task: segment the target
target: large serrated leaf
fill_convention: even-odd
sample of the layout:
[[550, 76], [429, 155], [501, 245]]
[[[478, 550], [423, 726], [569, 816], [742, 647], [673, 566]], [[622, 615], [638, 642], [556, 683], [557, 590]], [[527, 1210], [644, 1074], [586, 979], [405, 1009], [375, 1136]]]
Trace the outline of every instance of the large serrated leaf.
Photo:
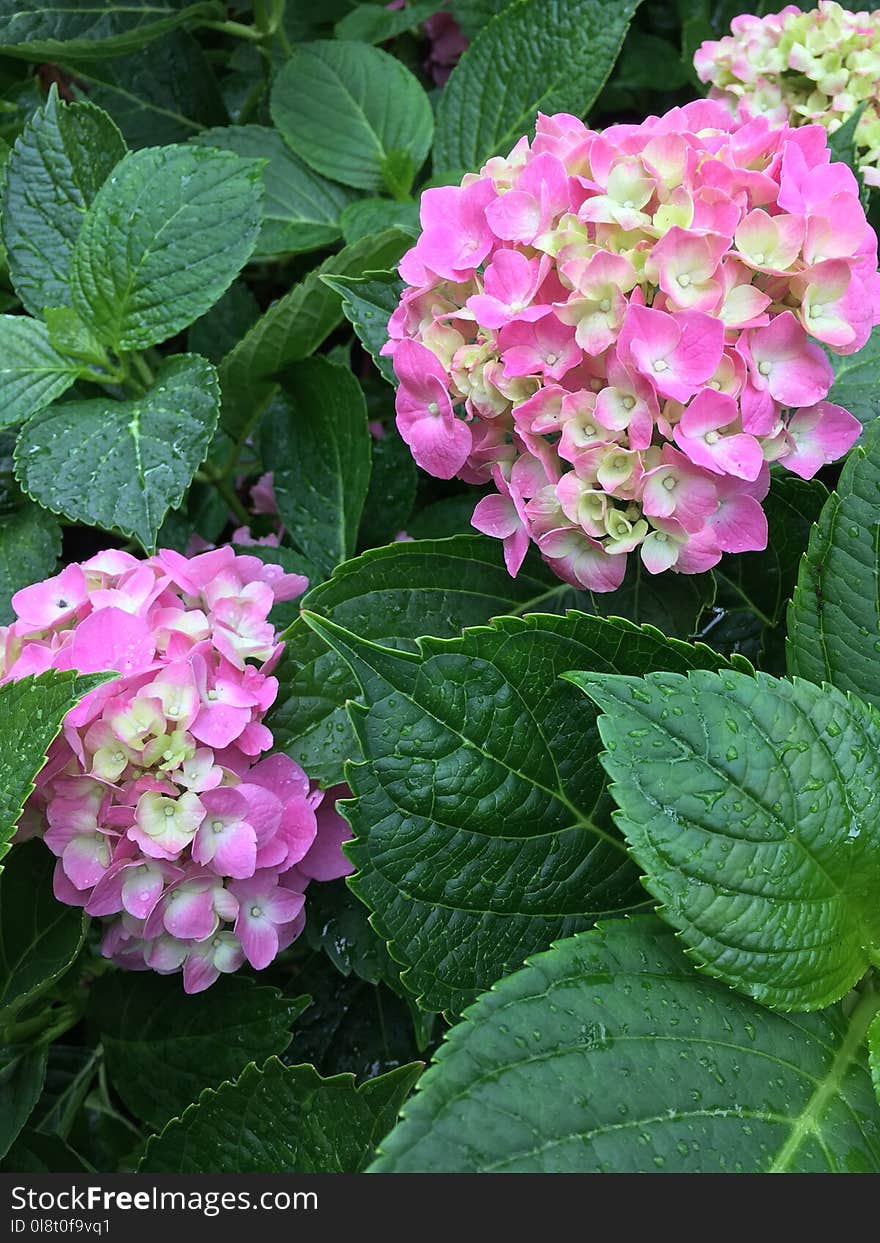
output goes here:
[[285, 1066], [273, 1057], [263, 1067], [249, 1066], [237, 1081], [203, 1093], [199, 1101], [149, 1141], [138, 1171], [154, 1173], [352, 1173], [363, 1170], [380, 1138], [387, 1133], [420, 1072], [421, 1064], [406, 1065], [355, 1087], [354, 1075], [340, 1074], [324, 1080], [311, 1065]]
[[72, 294], [75, 308], [99, 338], [120, 351], [142, 349], [167, 339], [207, 312], [229, 286], [251, 254], [260, 229], [262, 186], [260, 164], [229, 152], [187, 145], [143, 149], [127, 155], [100, 189], [86, 215], [72, 256]]
[[55, 0], [49, 6], [38, 0], [0, 0], [0, 54], [38, 62], [65, 59], [97, 59], [130, 53], [182, 25], [224, 19], [224, 5], [216, 0], [197, 0], [193, 3], [176, 0]]
[[606, 749], [602, 758], [619, 811], [614, 818], [646, 876], [644, 883], [697, 962], [711, 974], [769, 1006], [785, 1010], [815, 1010], [838, 1000], [858, 981], [878, 955], [880, 937], [880, 718], [871, 707], [831, 687], [728, 671], [719, 674], [702, 670], [683, 675], [664, 672], [639, 678], [579, 673], [565, 675], [603, 709], [598, 728]]
[[274, 489], [282, 522], [298, 549], [326, 574], [354, 553], [359, 524], [369, 484], [371, 465], [371, 444], [365, 399], [359, 383], [349, 369], [321, 357], [302, 360], [289, 369], [281, 396], [270, 410], [263, 431], [264, 443], [271, 445], [274, 463]]
[[[406, 541], [372, 550], [336, 569], [331, 579], [312, 589], [302, 604], [311, 611], [382, 645], [416, 651], [415, 639], [426, 633], [440, 638], [457, 636], [464, 628], [485, 623], [490, 617], [545, 606], [556, 581], [537, 556], [529, 557], [515, 580], [507, 574], [500, 542], [474, 534], [439, 540]], [[343, 781], [345, 760], [358, 757], [359, 751], [345, 708], [346, 700], [359, 698], [359, 687], [344, 660], [300, 619], [288, 630], [285, 651], [277, 671], [280, 692], [266, 720], [279, 746], [298, 761], [310, 775], [327, 786]]]
[[45, 105], [31, 117], [15, 144], [8, 160], [3, 194], [2, 235], [13, 285], [24, 306], [32, 315], [41, 316], [44, 307], [70, 305], [69, 279], [72, 254], [87, 210], [101, 186], [127, 149], [114, 121], [99, 108], [85, 101], [64, 105], [53, 88]]
[[154, 385], [138, 400], [117, 401], [107, 398], [59, 403], [34, 416], [23, 429], [16, 448], [16, 473], [25, 490], [44, 506], [67, 517], [135, 537], [150, 552], [167, 510], [179, 505], [197, 467], [205, 457], [217, 423], [219, 395], [216, 372], [208, 362], [195, 354], [168, 357], [156, 374]]
[[851, 412], [867, 427], [880, 414], [880, 328], [875, 328], [865, 346], [854, 354], [843, 356], [832, 356], [835, 374], [834, 383], [828, 395], [828, 400], [840, 405]]
[[34, 780], [44, 765], [48, 748], [60, 731], [64, 717], [91, 689], [108, 680], [108, 674], [94, 674], [80, 677], [73, 671], [52, 670], [35, 677], [27, 677], [0, 684], [0, 858], [5, 856], [25, 803], [34, 789]]
[[23, 421], [52, 402], [73, 384], [80, 370], [76, 362], [61, 355], [51, 344], [47, 327], [42, 322], [19, 315], [0, 315], [0, 428], [5, 429]]
[[410, 239], [399, 231], [392, 229], [365, 238], [324, 261], [268, 309], [223, 360], [219, 371], [223, 398], [222, 422], [225, 430], [238, 439], [242, 439], [255, 424], [275, 388], [274, 380], [285, 367], [312, 354], [344, 318], [339, 294], [321, 282], [322, 273], [358, 276], [367, 270], [380, 270], [398, 262]]
[[291, 1039], [290, 1027], [309, 999], [285, 997], [275, 988], [258, 986], [250, 979], [223, 977], [207, 992], [187, 997], [178, 978], [123, 973], [102, 979], [91, 996], [89, 1019], [99, 1031], [109, 1073], [115, 1089], [132, 1113], [157, 1130], [196, 1099], [205, 1087], [215, 1087], [241, 1073], [247, 1064], [284, 1051]]
[[0, 514], [0, 625], [7, 625], [15, 619], [10, 602], [12, 596], [20, 589], [49, 576], [54, 570], [61, 551], [62, 533], [59, 525], [53, 514], [26, 500], [9, 514]]
[[7, 1024], [25, 1006], [32, 1002], [68, 970], [82, 947], [87, 921], [82, 909], [63, 905], [54, 897], [52, 880], [56, 859], [41, 841], [29, 841], [15, 846], [0, 876], [0, 1023]]
[[183, 142], [207, 127], [222, 125], [228, 118], [212, 66], [196, 39], [186, 31], [176, 30], [140, 51], [108, 60], [77, 63], [71, 71], [87, 91], [90, 100], [110, 113], [132, 149]]
[[382, 1143], [374, 1172], [734, 1173], [749, 1172], [880, 1172], [880, 1114], [873, 1099], [863, 1039], [880, 998], [870, 992], [846, 1015], [841, 1008], [795, 1018], [772, 1013], [689, 969], [671, 932], [650, 916], [606, 925], [561, 942], [485, 994], [449, 1034], [394, 1131]]
[[299, 253], [325, 248], [341, 238], [340, 215], [352, 199], [351, 191], [313, 172], [284, 141], [275, 129], [258, 125], [243, 125], [209, 129], [193, 140], [200, 144], [233, 151], [240, 156], [268, 160], [263, 172], [265, 191], [262, 210], [262, 225], [253, 257], [264, 257], [284, 253]]
[[372, 191], [392, 187], [393, 169], [399, 157], [405, 157], [410, 171], [408, 181], [400, 186], [405, 194], [429, 150], [433, 133], [433, 116], [428, 97], [418, 81], [401, 62], [380, 49], [356, 42], [337, 40], [312, 42], [296, 48], [273, 82], [271, 101], [272, 119], [293, 150], [319, 174], [348, 185]]
[[468, 632], [458, 640], [422, 640], [421, 655], [397, 653], [365, 641], [307, 611], [305, 620], [352, 665], [368, 707], [353, 706], [352, 719], [364, 759], [346, 770], [355, 800], [342, 805], [356, 837], [345, 849], [359, 871], [349, 884], [371, 911], [373, 924], [388, 942], [392, 956], [406, 967], [401, 979], [425, 1008], [458, 1012], [483, 989], [519, 966], [526, 956], [608, 914], [642, 905], [636, 875], [612, 823], [598, 753], [596, 715], [558, 675], [572, 666], [608, 672], [668, 668], [718, 667], [724, 660], [705, 647], [693, 647], [623, 621], [576, 614], [497, 619], [491, 627]]
[[0, 1158], [4, 1157], [27, 1121], [40, 1096], [45, 1076], [47, 1055], [45, 1046], [33, 1045], [0, 1046]]
[[390, 384], [396, 385], [391, 359], [381, 355], [381, 350], [388, 339], [388, 320], [398, 304], [403, 285], [395, 272], [383, 272], [357, 278], [345, 277], [329, 274], [322, 276], [321, 280], [342, 296], [342, 310], [354, 329], [361, 343], [371, 356], [378, 370]]
[[853, 691], [876, 706], [880, 706], [880, 552], [880, 423], [870, 429], [864, 443], [852, 450], [835, 491], [827, 501], [812, 532], [807, 552], [802, 560], [797, 587], [789, 608], [787, 652], [789, 671], [815, 682], [828, 681], [846, 691]]
[[434, 156], [435, 169], [468, 171], [477, 169], [493, 154], [506, 154], [521, 136], [533, 128], [537, 112], [586, 114], [608, 78], [639, 0], [518, 0], [491, 20], [463, 55], [439, 99]]

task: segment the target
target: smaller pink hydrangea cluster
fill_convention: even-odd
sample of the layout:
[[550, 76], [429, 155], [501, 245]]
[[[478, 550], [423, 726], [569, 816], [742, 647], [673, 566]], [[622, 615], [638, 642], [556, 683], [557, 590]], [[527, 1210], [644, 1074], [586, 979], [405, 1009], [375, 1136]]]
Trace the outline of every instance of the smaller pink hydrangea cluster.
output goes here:
[[844, 164], [830, 163], [824, 128], [775, 128], [762, 116], [746, 122], [706, 99], [648, 120], [593, 132], [572, 115], [539, 116], [534, 141], [520, 140], [507, 158], [494, 158], [458, 185], [427, 190], [421, 198], [421, 234], [398, 268], [407, 286], [389, 323], [387, 345], [398, 381], [397, 424], [419, 465], [434, 476], [495, 485], [474, 509], [473, 526], [504, 541], [508, 569], [515, 575], [532, 540], [559, 577], [584, 590], [609, 591], [619, 587], [634, 549], [650, 573], [707, 571], [723, 554], [765, 548], [768, 527], [761, 503], [769, 487], [769, 463], [777, 462], [805, 478], [849, 450], [861, 428], [854, 416], [826, 399], [834, 374], [820, 342], [837, 354], [861, 349], [880, 316], [877, 239], [865, 218], [855, 177]]
[[304, 927], [305, 890], [311, 879], [326, 880], [351, 871], [340, 846], [349, 834], [343, 820], [297, 764], [284, 754], [265, 755], [274, 741], [263, 720], [279, 689], [272, 671], [282, 649], [267, 615], [275, 602], [300, 596], [308, 580], [227, 546], [189, 559], [168, 549], [142, 561], [121, 550], [106, 550], [14, 595], [15, 623], [0, 629], [0, 682], [57, 668], [121, 674], [88, 694], [67, 716], [25, 810], [19, 836], [41, 836], [56, 857], [55, 897], [106, 921], [101, 951], [116, 963], [132, 969], [182, 973], [186, 992], [199, 992], [245, 963], [262, 970]]
[[820, 0], [818, 8], [804, 13], [795, 4], [762, 18], [744, 13], [731, 21], [732, 34], [716, 41], [705, 41], [695, 53], [694, 64], [701, 82], [711, 83], [710, 98], [721, 100], [745, 119], [764, 114], [776, 125], [816, 123], [833, 133], [861, 106], [865, 107], [853, 135], [863, 178], [870, 186], [880, 186], [880, 12], [850, 12], [832, 0]]

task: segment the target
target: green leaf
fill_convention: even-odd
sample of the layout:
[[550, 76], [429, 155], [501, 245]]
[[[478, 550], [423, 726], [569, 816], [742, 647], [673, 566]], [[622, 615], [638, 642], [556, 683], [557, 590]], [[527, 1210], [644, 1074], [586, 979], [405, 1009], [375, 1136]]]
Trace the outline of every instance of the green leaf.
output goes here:
[[[56, 859], [41, 841], [30, 841], [15, 846], [0, 876], [0, 1023], [8, 1023], [23, 1006], [30, 1003], [67, 972], [82, 948], [87, 920], [82, 910], [62, 904], [54, 897], [52, 882]], [[33, 728], [33, 720], [23, 728]], [[5, 787], [0, 783], [0, 789], [5, 795]]]
[[252, 252], [259, 231], [262, 192], [260, 165], [228, 152], [183, 144], [132, 152], [121, 161], [114, 174], [98, 192], [84, 220], [72, 260], [72, 291], [74, 306], [99, 337], [119, 351], [145, 348], [169, 338], [207, 311], [231, 283]]
[[77, 363], [59, 354], [50, 342], [48, 329], [45, 324], [22, 315], [0, 315], [0, 428], [7, 428], [22, 422], [52, 402], [75, 382], [80, 369]]
[[880, 550], [878, 546], [878, 504], [880, 500], [880, 423], [871, 428], [863, 444], [853, 449], [841, 474], [836, 490], [827, 501], [811, 534], [808, 550], [801, 563], [798, 583], [788, 613], [788, 672], [816, 682], [828, 681], [845, 691], [852, 691], [876, 706], [880, 706], [880, 677], [878, 659], [880, 648]]
[[247, 978], [222, 977], [209, 991], [188, 997], [182, 990], [179, 978], [117, 973], [100, 980], [91, 998], [89, 1017], [99, 1032], [112, 1084], [129, 1110], [156, 1130], [198, 1098], [200, 1091], [237, 1076], [250, 1062], [283, 1052], [291, 1040], [290, 1027], [309, 999], [284, 997], [276, 988], [260, 987]]
[[615, 922], [559, 943], [481, 997], [445, 1041], [394, 1131], [383, 1142], [373, 1172], [600, 1173], [880, 1172], [880, 1129], [864, 1049], [865, 1031], [879, 1000], [869, 992], [846, 1017], [840, 1007], [797, 1019], [769, 1012], [688, 968], [671, 933], [652, 917]]
[[498, 618], [490, 627], [469, 631], [457, 640], [422, 639], [420, 656], [379, 648], [308, 612], [305, 620], [350, 663], [369, 707], [352, 706], [351, 717], [365, 759], [345, 771], [356, 799], [343, 806], [355, 834], [345, 851], [358, 870], [349, 885], [371, 910], [373, 926], [386, 938], [392, 957], [406, 967], [401, 978], [425, 1009], [459, 1012], [479, 992], [520, 965], [526, 956], [610, 913], [640, 905], [643, 901], [624, 845], [613, 830], [598, 752], [596, 715], [558, 675], [573, 666], [607, 672], [718, 666], [724, 660], [708, 649], [669, 640], [651, 628], [576, 614]]
[[397, 262], [407, 246], [408, 238], [395, 229], [368, 237], [330, 257], [270, 307], [222, 361], [220, 378], [223, 395], [222, 423], [228, 434], [242, 439], [254, 425], [275, 388], [274, 378], [289, 365], [312, 354], [344, 318], [339, 294], [322, 283], [321, 276], [331, 271], [336, 276], [360, 275], [367, 270], [381, 270]]
[[309, 1065], [286, 1067], [274, 1057], [261, 1068], [251, 1064], [234, 1084], [226, 1083], [216, 1091], [204, 1091], [198, 1103], [167, 1125], [161, 1135], [150, 1138], [138, 1171], [156, 1173], [353, 1173], [364, 1169], [378, 1140], [389, 1130], [421, 1069], [421, 1064], [407, 1065], [355, 1087], [354, 1075], [339, 1074], [325, 1080]]
[[223, 124], [228, 118], [215, 75], [205, 54], [194, 38], [185, 31], [177, 30], [131, 55], [84, 64], [78, 62], [71, 72], [87, 91], [90, 99], [111, 114], [132, 149], [148, 146], [161, 146], [185, 141], [205, 128]]
[[383, 429], [383, 436], [372, 439], [372, 465], [369, 488], [359, 529], [358, 542], [361, 547], [369, 548], [391, 543], [405, 527], [415, 502], [418, 484], [418, 472], [410, 451], [393, 424]]
[[11, 1046], [0, 1046], [0, 1158], [4, 1157], [28, 1119], [41, 1094], [45, 1076], [47, 1055], [45, 1047]]
[[361, 343], [371, 356], [379, 371], [390, 384], [396, 385], [391, 359], [381, 355], [380, 351], [388, 339], [387, 327], [390, 316], [397, 306], [404, 285], [395, 272], [383, 272], [358, 278], [323, 275], [321, 280], [341, 295], [343, 313], [352, 325]]
[[23, 429], [16, 450], [17, 475], [27, 492], [47, 508], [73, 519], [136, 538], [148, 552], [155, 547], [156, 534], [168, 510], [179, 505], [198, 465], [204, 460], [217, 423], [219, 398], [215, 368], [195, 354], [167, 358], [156, 374], [154, 385], [140, 398], [123, 402], [105, 398], [58, 403], [33, 417]]
[[532, 129], [538, 111], [549, 114], [562, 111], [582, 115], [588, 112], [611, 71], [639, 0], [519, 0], [490, 21], [463, 55], [441, 95], [437, 111], [434, 165], [436, 169], [477, 170], [491, 155], [507, 153], [521, 136]]
[[865, 346], [854, 354], [843, 356], [831, 355], [835, 373], [835, 379], [827, 399], [842, 406], [853, 414], [867, 427], [880, 413], [880, 328], [875, 328]]
[[[305, 930], [306, 940], [312, 948], [322, 951], [339, 974], [346, 977], [353, 975], [370, 984], [385, 983], [398, 992], [402, 992], [399, 982], [399, 966], [389, 957], [385, 943], [369, 924], [367, 908], [352, 893], [343, 879], [310, 887], [308, 917]], [[303, 984], [298, 975], [297, 982], [301, 988]], [[344, 788], [340, 787], [337, 792], [344, 793]]]
[[606, 750], [602, 758], [619, 811], [614, 817], [645, 877], [645, 887], [662, 905], [662, 916], [677, 929], [690, 954], [704, 970], [768, 1006], [786, 1010], [814, 1010], [838, 1000], [862, 977], [880, 949], [880, 915], [875, 898], [880, 879], [880, 842], [875, 805], [880, 779], [880, 719], [870, 707], [827, 686], [728, 671], [720, 674], [703, 670], [689, 674], [655, 673], [644, 679], [593, 673], [567, 674], [602, 710], [598, 728]]
[[[101, 369], [109, 369], [112, 365], [104, 345], [92, 332], [73, 308], [66, 306], [43, 308], [43, 315], [50, 345], [54, 351], [84, 364], [89, 364]], [[43, 326], [36, 321], [24, 321], [42, 330]]]
[[44, 1134], [31, 1128], [25, 1128], [13, 1145], [2, 1164], [2, 1172], [23, 1174], [66, 1173], [85, 1173], [94, 1171], [60, 1136]]
[[81, 1045], [66, 1045], [56, 1041], [49, 1047], [45, 1081], [42, 1094], [29, 1120], [33, 1128], [47, 1134], [58, 1134], [63, 1140], [67, 1138], [98, 1071], [102, 1053], [99, 1049]]
[[[538, 557], [529, 557], [515, 580], [508, 575], [500, 542], [472, 533], [451, 539], [404, 542], [371, 551], [337, 568], [330, 580], [312, 589], [301, 603], [313, 612], [382, 645], [416, 651], [415, 639], [424, 634], [452, 638], [466, 627], [483, 624], [492, 616], [540, 607], [556, 588], [548, 586], [547, 571]], [[288, 641], [278, 669], [279, 694], [266, 719], [278, 746], [299, 762], [312, 777], [327, 786], [342, 781], [345, 760], [359, 756], [358, 746], [345, 709], [346, 700], [359, 698], [359, 686], [342, 658], [300, 619], [288, 631]]]
[[191, 325], [187, 334], [187, 347], [189, 351], [204, 356], [212, 363], [219, 364], [260, 317], [259, 304], [244, 280], [236, 280], [207, 313]]
[[413, 30], [445, 6], [446, 0], [417, 0], [403, 8], [393, 11], [374, 3], [360, 3], [335, 24], [335, 34], [338, 39], [360, 41], [371, 44], [384, 43], [409, 30]]
[[244, 125], [207, 130], [194, 141], [199, 144], [232, 151], [240, 156], [268, 160], [263, 172], [265, 190], [260, 235], [253, 253], [255, 258], [284, 253], [308, 252], [332, 245], [341, 237], [340, 215], [351, 199], [350, 191], [314, 173], [289, 147], [275, 129], [259, 125]]
[[84, 60], [127, 54], [182, 25], [224, 19], [224, 6], [216, 0], [199, 0], [188, 4], [180, 0], [83, 0], [54, 0], [50, 7], [40, 0], [0, 0], [0, 54], [38, 62], [80, 58]]
[[433, 130], [433, 116], [428, 98], [418, 81], [400, 61], [380, 50], [359, 42], [319, 41], [297, 47], [274, 80], [271, 97], [272, 120], [293, 149], [316, 172], [347, 185], [376, 192], [384, 187], [386, 162], [399, 151], [411, 156], [414, 172], [420, 167], [430, 149]]
[[61, 552], [62, 532], [54, 516], [31, 502], [25, 503], [8, 515], [0, 515], [0, 626], [9, 625], [15, 618], [10, 602], [11, 598], [19, 589], [41, 580], [53, 573]]
[[342, 213], [340, 220], [343, 237], [346, 243], [350, 245], [371, 234], [394, 228], [407, 232], [414, 238], [419, 232], [419, 208], [417, 203], [410, 201], [397, 201], [376, 196], [357, 200], [346, 207]]
[[85, 213], [109, 174], [125, 153], [125, 142], [108, 114], [88, 102], [62, 104], [53, 88], [44, 107], [34, 114], [14, 146], [6, 167], [6, 180], [3, 194], [2, 235], [13, 285], [24, 306], [32, 315], [40, 316], [45, 306], [71, 305], [69, 281], [72, 255]]
[[862, 186], [857, 150], [855, 140], [855, 133], [867, 106], [867, 100], [864, 100], [833, 133], [830, 133], [827, 140], [832, 162], [843, 162], [853, 171], [860, 186]]
[[768, 626], [775, 626], [781, 620], [797, 579], [800, 560], [810, 537], [810, 532], [828, 496], [827, 490], [819, 480], [804, 480], [788, 473], [773, 479], [771, 490], [763, 504], [768, 521], [769, 530], [766, 550], [726, 557], [714, 572], [720, 586], [718, 603], [726, 607], [749, 608]]
[[5, 855], [25, 804], [34, 788], [34, 780], [44, 765], [48, 748], [60, 731], [64, 717], [86, 693], [107, 680], [110, 675], [102, 673], [80, 677], [73, 671], [52, 670], [35, 677], [31, 676], [3, 683], [0, 687], [0, 860]]
[[272, 405], [262, 432], [266, 443], [271, 444], [275, 462], [274, 487], [281, 521], [298, 548], [326, 574], [353, 553], [370, 477], [371, 445], [365, 401], [359, 383], [347, 368], [319, 357], [300, 361], [288, 371], [282, 399]]

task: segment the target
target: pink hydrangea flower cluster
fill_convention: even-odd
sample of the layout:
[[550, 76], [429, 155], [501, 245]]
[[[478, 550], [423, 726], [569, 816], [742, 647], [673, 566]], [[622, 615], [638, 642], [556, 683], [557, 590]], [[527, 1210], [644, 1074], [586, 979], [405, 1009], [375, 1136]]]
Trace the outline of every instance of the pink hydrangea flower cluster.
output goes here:
[[426, 190], [421, 199], [421, 235], [398, 268], [407, 286], [389, 324], [388, 344], [397, 378], [396, 421], [419, 466], [435, 476], [495, 485], [474, 509], [473, 526], [504, 541], [508, 569], [516, 574], [531, 540], [562, 579], [580, 588], [610, 592], [622, 582], [628, 553], [637, 549], [647, 571], [702, 572], [727, 553], [765, 548], [768, 530], [761, 503], [769, 487], [769, 462], [778, 462], [805, 478], [849, 450], [861, 428], [852, 414], [825, 400], [834, 375], [820, 342], [839, 354], [859, 350], [880, 318], [877, 238], [865, 219], [855, 178], [845, 164], [830, 164], [824, 129], [772, 127], [765, 117], [743, 123], [714, 101], [698, 101], [660, 116], [594, 133], [573, 115], [539, 116], [534, 142], [522, 138], [507, 158], [494, 158], [459, 185]]
[[860, 106], [864, 106], [854, 137], [863, 179], [872, 187], [880, 184], [880, 12], [850, 12], [832, 0], [820, 0], [818, 8], [805, 13], [793, 4], [763, 18], [746, 14], [735, 17], [731, 23], [732, 34], [716, 41], [705, 41], [695, 53], [694, 64], [701, 82], [711, 83], [710, 98], [721, 100], [744, 119], [763, 114], [779, 125], [819, 124], [833, 134]]
[[306, 889], [310, 879], [328, 880], [351, 870], [339, 847], [348, 834], [345, 824], [299, 766], [284, 754], [266, 755], [274, 740], [263, 720], [279, 689], [272, 672], [282, 648], [267, 617], [274, 603], [301, 595], [308, 580], [227, 546], [189, 559], [167, 549], [145, 560], [111, 549], [18, 592], [11, 600], [18, 620], [0, 630], [0, 682], [52, 669], [113, 670], [122, 676], [93, 690], [68, 714], [25, 810], [19, 835], [40, 835], [56, 857], [55, 897], [106, 921], [101, 951], [120, 966], [169, 973], [182, 970], [185, 991], [198, 993], [245, 962], [261, 970], [301, 932]]

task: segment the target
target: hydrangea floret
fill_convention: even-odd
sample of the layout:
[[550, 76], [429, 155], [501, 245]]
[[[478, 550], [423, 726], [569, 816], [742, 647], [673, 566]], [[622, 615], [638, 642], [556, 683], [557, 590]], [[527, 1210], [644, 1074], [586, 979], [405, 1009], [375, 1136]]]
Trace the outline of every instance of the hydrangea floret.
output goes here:
[[880, 316], [877, 240], [860, 205], [857, 181], [846, 165], [831, 163], [824, 128], [773, 127], [765, 116], [743, 122], [717, 102], [702, 100], [638, 124], [616, 125], [597, 134], [572, 115], [539, 116], [535, 135], [454, 186], [428, 189], [421, 199], [421, 235], [399, 264], [406, 287], [390, 320], [387, 346], [398, 381], [397, 424], [420, 467], [435, 476], [495, 486], [474, 508], [473, 526], [503, 540], [508, 568], [515, 575], [531, 541], [561, 578], [579, 588], [607, 592], [621, 585], [629, 552], [637, 552], [647, 571], [697, 573], [716, 565], [723, 553], [765, 548], [768, 528], [761, 503], [769, 488], [769, 463], [776, 462], [805, 478], [848, 451], [861, 427], [849, 412], [826, 400], [834, 375], [824, 349], [845, 355], [861, 349]]
[[303, 930], [305, 890], [312, 879], [327, 880], [351, 871], [340, 845], [350, 835], [334, 804], [289, 756], [268, 753], [274, 738], [262, 719], [277, 695], [278, 683], [272, 672], [283, 648], [268, 617], [274, 602], [296, 598], [308, 580], [228, 546], [190, 558], [166, 549], [142, 561], [122, 550], [108, 550], [16, 593], [11, 601], [17, 620], [0, 630], [0, 682], [52, 669], [111, 670], [121, 675], [90, 692], [67, 716], [25, 810], [18, 836], [40, 836], [56, 857], [54, 895], [104, 921], [102, 952], [120, 966], [166, 974], [182, 970], [184, 990], [197, 993], [246, 962], [262, 970]]
[[732, 34], [716, 41], [705, 41], [695, 53], [694, 64], [700, 80], [711, 84], [710, 97], [723, 101], [743, 119], [765, 114], [774, 124], [797, 126], [816, 122], [833, 134], [863, 103], [865, 107], [853, 137], [865, 183], [877, 187], [880, 182], [880, 12], [850, 12], [832, 0], [820, 0], [818, 8], [806, 13], [792, 5], [763, 18], [747, 14], [735, 17], [731, 23]]

